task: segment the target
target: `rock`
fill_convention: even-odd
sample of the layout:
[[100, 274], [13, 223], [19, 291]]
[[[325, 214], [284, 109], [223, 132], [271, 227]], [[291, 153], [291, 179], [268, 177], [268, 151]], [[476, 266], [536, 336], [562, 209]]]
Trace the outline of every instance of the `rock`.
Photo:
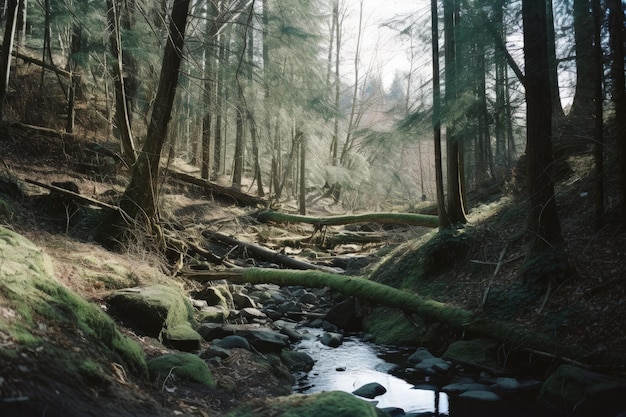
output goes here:
[[326, 315], [325, 320], [343, 330], [350, 332], [357, 332], [361, 330], [363, 317], [358, 310], [356, 301], [352, 296], [346, 300], [338, 304], [329, 311]]
[[218, 323], [202, 323], [197, 329], [198, 333], [201, 335], [204, 340], [208, 341], [223, 337], [227, 335], [222, 325]]
[[495, 382], [491, 387], [493, 389], [497, 391], [517, 391], [522, 389], [522, 385], [517, 379], [509, 377], [498, 377]]
[[388, 416], [393, 417], [401, 417], [406, 416], [405, 410], [401, 408], [397, 407], [384, 407], [386, 408], [381, 408], [380, 410], [388, 415]]
[[235, 308], [239, 309], [250, 308], [257, 308], [257, 304], [253, 301], [251, 297], [242, 293], [233, 293], [233, 300]]
[[385, 394], [387, 391], [385, 387], [378, 383], [374, 382], [373, 383], [369, 383], [362, 386], [356, 390], [351, 393], [364, 398], [372, 399], [378, 396]]
[[425, 359], [414, 365], [414, 369], [422, 372], [427, 375], [432, 375], [436, 373], [445, 374], [449, 372], [452, 368], [450, 364], [446, 361], [440, 358], [434, 357], [433, 358]]
[[321, 343], [327, 346], [335, 348], [336, 347], [340, 346], [343, 342], [343, 337], [344, 336], [339, 333], [326, 332], [322, 336], [320, 340]]
[[230, 311], [221, 307], [213, 306], [207, 306], [202, 308], [198, 314], [199, 322], [216, 323], [222, 323], [230, 316]]
[[301, 333], [296, 330], [287, 327], [283, 327], [280, 329], [280, 333], [286, 335], [292, 343], [298, 342], [304, 339], [306, 337]]
[[283, 363], [288, 367], [291, 372], [299, 372], [301, 371], [306, 372], [310, 371], [313, 367], [315, 362], [311, 356], [304, 352], [283, 349], [280, 354], [280, 357]]
[[302, 311], [298, 304], [294, 301], [286, 301], [281, 303], [276, 306], [276, 311], [277, 311], [282, 314], [285, 314], [291, 312], [300, 312]]
[[256, 308], [248, 307], [242, 309], [239, 313], [240, 317], [245, 319], [249, 322], [251, 322], [255, 320], [259, 320], [266, 321], [267, 317], [268, 316], [261, 311]]
[[174, 329], [178, 326], [193, 320], [193, 308], [187, 299], [176, 289], [163, 285], [155, 285], [147, 287], [129, 288], [115, 291], [106, 299], [113, 314], [126, 325], [142, 335], [148, 336], [163, 341], [163, 332], [168, 329]]
[[315, 294], [305, 291], [298, 297], [298, 302], [304, 304], [316, 304], [318, 300]]
[[199, 350], [202, 339], [201, 335], [192, 328], [189, 322], [186, 322], [179, 324], [172, 328], [165, 329], [162, 334], [163, 344], [174, 349], [186, 352], [194, 352]]
[[208, 367], [204, 361], [196, 355], [189, 353], [179, 353], [175, 354], [168, 354], [157, 357], [147, 362], [150, 379], [158, 381], [160, 386], [167, 377], [171, 374], [177, 377], [197, 382], [211, 387], [215, 385], [213, 377]]
[[566, 415], [572, 414], [576, 410], [576, 415], [604, 417], [605, 416], [614, 416], [621, 412], [626, 411], [626, 380], [620, 379], [570, 365], [561, 365], [556, 370], [543, 384], [538, 398], [539, 402], [549, 407], [553, 408]]
[[274, 321], [279, 320], [283, 317], [283, 314], [273, 309], [269, 308], [265, 308], [261, 310], [267, 317]]
[[427, 348], [421, 347], [420, 347], [412, 354], [407, 359], [409, 363], [414, 364], [420, 363], [422, 361], [426, 359], [432, 359], [436, 357], [430, 353]]
[[229, 306], [226, 298], [223, 294], [223, 289], [216, 287], [211, 286], [206, 288], [199, 292], [194, 295], [196, 299], [203, 300], [210, 306], [220, 307], [225, 310], [228, 310]]
[[213, 345], [208, 348], [203, 352], [200, 355], [201, 358], [207, 360], [217, 357], [224, 359], [230, 357], [230, 350], [219, 346]]
[[265, 330], [257, 329], [259, 330], [248, 329], [238, 331], [237, 334], [247, 339], [252, 346], [261, 353], [278, 353], [283, 349], [289, 347], [289, 338], [282, 334], [269, 330]]
[[449, 394], [459, 394], [470, 391], [488, 390], [488, 386], [486, 385], [474, 382], [469, 382], [465, 383], [455, 383], [447, 385], [442, 388], [442, 391]]
[[341, 331], [339, 327], [329, 322], [324, 320], [322, 323], [322, 329], [328, 332], [339, 333]]
[[462, 340], [451, 343], [446, 351], [441, 357], [445, 359], [454, 362], [459, 362], [464, 364], [475, 364], [489, 367], [495, 369], [500, 369], [500, 365], [498, 359], [496, 349], [498, 344], [492, 340], [482, 339], [475, 339], [473, 340]]
[[237, 335], [229, 335], [220, 340], [216, 341], [214, 344], [219, 347], [226, 349], [236, 348], [240, 348], [245, 349], [250, 351], [251, 347], [249, 341], [245, 338], [241, 336]]
[[374, 417], [378, 415], [375, 406], [348, 393], [339, 391], [332, 391], [308, 395], [295, 394], [284, 397], [270, 398], [262, 400], [255, 400], [242, 404], [227, 414], [226, 417], [241, 417], [245, 416], [266, 417], [280, 417], [287, 416], [310, 417], [330, 416], [335, 417]]
[[498, 402], [503, 400], [495, 393], [490, 391], [484, 390], [470, 390], [460, 394], [458, 397], [467, 400], [487, 402]]

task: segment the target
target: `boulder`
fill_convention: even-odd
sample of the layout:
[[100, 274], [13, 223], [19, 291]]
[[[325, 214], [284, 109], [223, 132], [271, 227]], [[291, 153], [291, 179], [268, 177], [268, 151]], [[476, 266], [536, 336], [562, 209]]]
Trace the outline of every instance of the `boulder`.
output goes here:
[[274, 331], [257, 329], [245, 329], [237, 332], [237, 335], [244, 337], [259, 353], [279, 353], [283, 349], [289, 347], [289, 337]]
[[199, 311], [197, 315], [200, 322], [215, 323], [222, 323], [230, 316], [230, 311], [221, 307], [213, 306], [206, 306]]
[[164, 329], [162, 333], [162, 340], [164, 345], [180, 351], [189, 352], [194, 352], [199, 350], [202, 339], [201, 335], [192, 328], [190, 322], [183, 322], [171, 328]]
[[442, 357], [447, 360], [460, 363], [466, 366], [474, 364], [481, 366], [485, 366], [494, 369], [500, 369], [497, 353], [497, 342], [486, 339], [475, 339], [473, 340], [462, 340], [451, 343]]
[[241, 336], [237, 335], [229, 335], [220, 340], [215, 341], [215, 345], [224, 349], [240, 348], [245, 349], [251, 351], [251, 346], [247, 339]]
[[421, 347], [420, 347], [412, 354], [407, 359], [409, 363], [413, 364], [417, 364], [426, 359], [432, 359], [436, 357], [430, 353], [427, 348]]
[[213, 377], [207, 365], [202, 359], [195, 355], [190, 353], [179, 353], [175, 354], [168, 354], [157, 357], [147, 362], [149, 374], [151, 379], [159, 382], [160, 386], [170, 374], [180, 378], [200, 383], [211, 387], [215, 385]]
[[622, 412], [626, 412], [626, 381], [571, 365], [562, 365], [544, 382], [539, 395], [539, 402], [566, 415], [573, 415], [602, 417], [615, 416]]
[[306, 372], [310, 371], [313, 367], [315, 362], [311, 356], [304, 352], [288, 350], [289, 349], [283, 349], [280, 354], [280, 357], [283, 363], [288, 367], [291, 372]]
[[335, 348], [339, 346], [343, 343], [343, 335], [339, 333], [327, 332], [322, 335], [322, 336], [320, 340], [321, 343], [325, 345], [330, 347]]
[[356, 390], [351, 393], [355, 395], [364, 398], [373, 399], [378, 396], [385, 394], [387, 391], [385, 387], [378, 383], [374, 382], [363, 385]]
[[352, 296], [346, 300], [338, 304], [329, 311], [326, 315], [325, 320], [343, 330], [350, 332], [357, 332], [361, 330], [363, 317], [358, 310], [356, 301]]
[[210, 306], [219, 307], [227, 311], [229, 307], [228, 298], [224, 296], [224, 292], [229, 290], [216, 286], [206, 287], [206, 288], [199, 292], [194, 294], [194, 297], [199, 300], [204, 300]]
[[[163, 285], [154, 285], [146, 287], [129, 288], [115, 291], [107, 299], [112, 313], [127, 326], [140, 334], [158, 339], [160, 341], [164, 341], [164, 334], [169, 328], [170, 333], [168, 337], [174, 337], [173, 332], [176, 332], [176, 337], [180, 337], [182, 332], [178, 332], [178, 326], [189, 326], [193, 319], [193, 309], [190, 303], [179, 291], [174, 288]], [[188, 332], [192, 340], [198, 340], [199, 335]]]
[[242, 293], [233, 293], [233, 300], [235, 308], [239, 309], [250, 308], [257, 308], [257, 306], [253, 299], [247, 295]]
[[331, 391], [308, 395], [295, 394], [288, 396], [249, 401], [229, 412], [225, 417], [242, 417], [246, 416], [265, 417], [286, 417], [290, 416], [307, 417], [376, 417], [380, 415], [376, 410], [375, 406], [348, 393], [337, 391]]
[[467, 400], [479, 401], [484, 402], [498, 402], [503, 400], [495, 393], [487, 390], [469, 390], [471, 391], [466, 391], [460, 394], [459, 398]]

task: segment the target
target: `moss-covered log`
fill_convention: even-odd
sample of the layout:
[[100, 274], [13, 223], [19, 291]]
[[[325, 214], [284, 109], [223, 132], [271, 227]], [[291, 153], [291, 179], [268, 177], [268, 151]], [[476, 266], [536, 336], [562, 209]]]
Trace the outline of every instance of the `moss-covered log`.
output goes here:
[[427, 227], [438, 227], [438, 216], [408, 213], [368, 213], [356, 215], [350, 215], [323, 217], [315, 217], [289, 214], [268, 210], [259, 213], [258, 220], [264, 222], [289, 223], [303, 223], [312, 224], [317, 226], [354, 224], [361, 223], [402, 224]]
[[[531, 333], [514, 324], [482, 317], [472, 312], [401, 290], [360, 277], [331, 274], [318, 271], [300, 271], [254, 268], [243, 268], [221, 272], [196, 273], [189, 271], [187, 277], [201, 282], [226, 279], [236, 283], [250, 283], [254, 284], [271, 283], [283, 286], [300, 285], [315, 288], [328, 287], [333, 290], [375, 303], [399, 309], [407, 313], [417, 315], [430, 323], [442, 323], [462, 333], [467, 337], [484, 337], [499, 341], [502, 345], [511, 350], [518, 350], [529, 348], [552, 353], [560, 357], [566, 357], [584, 362], [585, 356], [582, 350], [574, 346], [567, 346], [554, 338], [535, 332]], [[594, 366], [626, 366], [626, 359], [616, 362], [617, 358], [602, 358], [594, 357]]]

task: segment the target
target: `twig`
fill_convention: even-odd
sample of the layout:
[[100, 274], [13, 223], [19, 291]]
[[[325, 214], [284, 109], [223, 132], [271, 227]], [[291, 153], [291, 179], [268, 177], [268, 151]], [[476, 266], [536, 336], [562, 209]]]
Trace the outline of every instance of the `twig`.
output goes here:
[[486, 289], [483, 298], [482, 302], [482, 306], [484, 307], [487, 301], [490, 290], [497, 275], [503, 263], [504, 254], [505, 255], [509, 245], [508, 241], [504, 247], [500, 254], [499, 259], [494, 272]]

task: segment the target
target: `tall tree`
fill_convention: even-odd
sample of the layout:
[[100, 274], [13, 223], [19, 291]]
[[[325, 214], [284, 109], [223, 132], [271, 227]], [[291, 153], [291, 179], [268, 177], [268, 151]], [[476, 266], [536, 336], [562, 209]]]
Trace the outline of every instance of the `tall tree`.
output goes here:
[[[180, 67], [182, 59], [186, 25], [189, 8], [190, 0], [174, 0], [173, 4], [165, 50], [163, 56], [160, 79], [144, 144], [133, 167], [130, 181], [121, 199], [120, 207], [127, 217], [112, 223], [116, 226], [120, 227], [120, 220], [126, 220], [137, 221], [139, 225], [147, 226], [153, 233], [158, 231], [158, 189], [159, 169], [162, 149], [166, 139], [167, 131], [177, 87]], [[114, 230], [115, 235], [121, 230]]]
[[433, 89], [433, 112], [432, 121], [433, 131], [436, 185], [436, 194], [439, 223], [439, 228], [445, 228], [451, 226], [451, 221], [446, 210], [444, 189], [442, 159], [441, 132], [441, 98], [439, 52], [439, 42], [438, 13], [437, 0], [431, 0], [431, 29], [432, 69], [433, 75], [432, 79]]
[[[595, 89], [594, 82], [595, 78], [594, 74], [595, 70], [594, 63], [594, 20], [591, 11], [591, 0], [574, 0], [573, 5], [574, 30], [575, 40], [574, 45], [575, 51], [576, 73], [576, 87], [571, 109], [568, 117], [576, 134], [581, 134], [580, 129], [586, 127], [594, 125], [591, 118], [594, 107], [594, 93]], [[586, 131], [591, 133], [592, 129], [587, 128]]]
[[8, 88], [10, 74], [11, 60], [12, 53], [16, 29], [18, 9], [18, 0], [8, 0], [8, 5], [6, 14], [7, 18], [0, 59], [1, 59], [0, 66], [0, 119], [4, 119], [4, 104]]
[[459, 79], [460, 65], [458, 61], [458, 50], [457, 37], [460, 21], [460, 0], [443, 0], [444, 20], [445, 64], [445, 97], [447, 122], [446, 127], [447, 173], [447, 212], [452, 224], [459, 224], [466, 223], [464, 201], [462, 194], [463, 188], [462, 184], [463, 176], [462, 168], [463, 164], [463, 148], [461, 134], [455, 121], [459, 95]]
[[615, 112], [614, 116], [617, 147], [619, 155], [619, 185], [621, 201], [621, 208], [622, 220], [626, 220], [626, 81], [624, 59], [625, 61], [624, 44], [626, 40], [624, 11], [621, 0], [607, 0], [607, 5], [609, 12], [609, 25], [611, 57], [611, 76], [613, 85], [612, 94], [612, 100], [614, 104]]
[[527, 138], [526, 154], [527, 162], [527, 185], [530, 209], [528, 224], [530, 257], [533, 257], [562, 244], [561, 228], [556, 206], [552, 173], [553, 156], [552, 151], [552, 105], [550, 91], [547, 26], [545, 2], [541, 0], [522, 0], [522, 11], [524, 35], [524, 55], [526, 72]]

